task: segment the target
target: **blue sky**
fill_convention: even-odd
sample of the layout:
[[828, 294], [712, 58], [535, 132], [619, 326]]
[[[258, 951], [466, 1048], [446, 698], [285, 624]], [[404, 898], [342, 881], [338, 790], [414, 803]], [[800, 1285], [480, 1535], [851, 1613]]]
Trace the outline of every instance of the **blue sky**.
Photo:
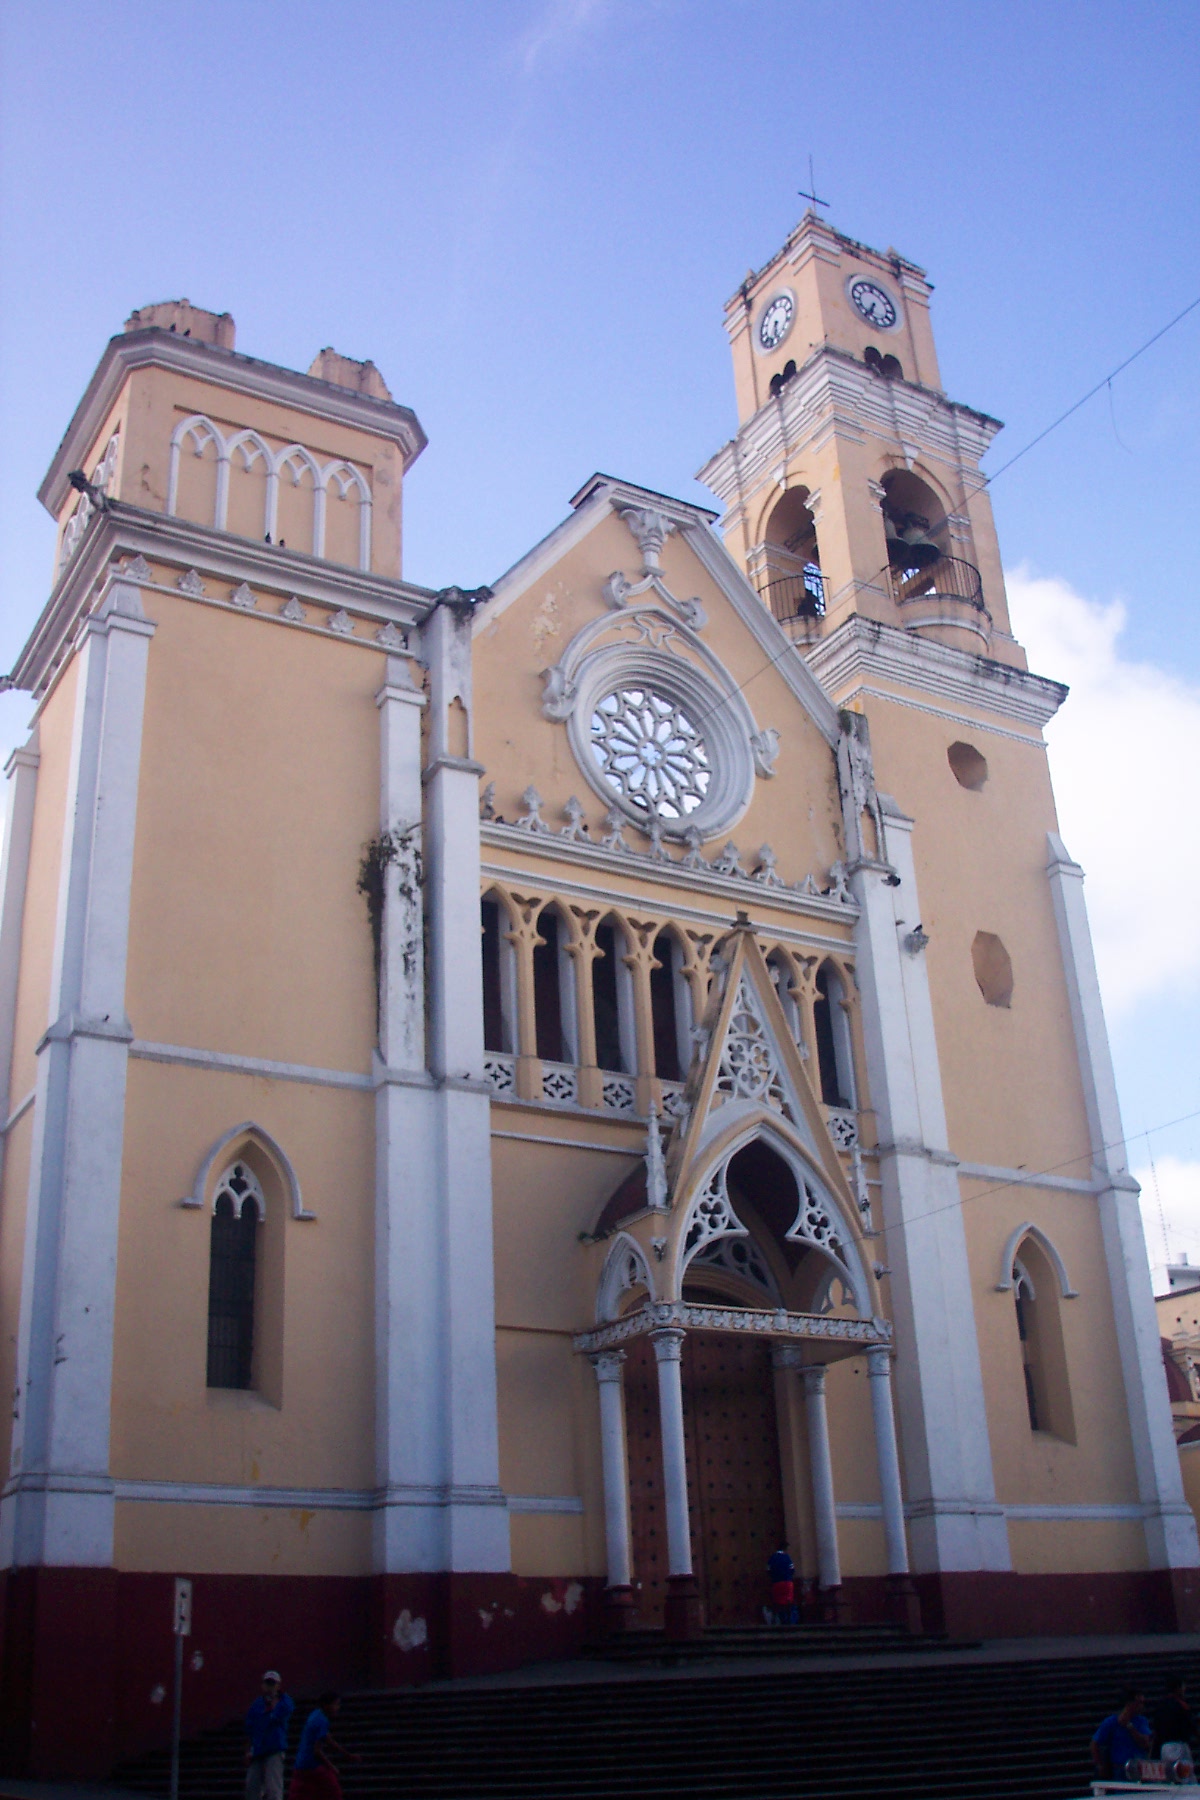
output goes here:
[[[374, 359], [432, 439], [407, 488], [407, 575], [429, 584], [493, 579], [563, 514], [570, 494], [596, 467], [701, 500], [691, 474], [735, 425], [721, 305], [747, 269], [768, 257], [798, 216], [810, 152], [835, 225], [879, 247], [893, 244], [930, 270], [943, 378], [951, 394], [1008, 422], [989, 464], [1002, 462], [1200, 292], [1197, 12], [1185, 4], [855, 4], [853, 0], [509, 0], [509, 4], [233, 3], [79, 6], [9, 7], [4, 24], [0, 531], [0, 662], [8, 666], [45, 598], [52, 534], [34, 491], [104, 342], [136, 305], [178, 295], [236, 316], [239, 349], [303, 369], [323, 344]], [[1130, 1131], [1200, 1108], [1200, 917], [1191, 749], [1200, 750], [1200, 562], [1195, 545], [1200, 428], [1200, 310], [999, 481], [993, 494], [1007, 563], [1025, 572], [1019, 603], [1031, 640], [1093, 704], [1065, 710], [1053, 749], [1068, 844], [1092, 869], [1091, 904], [1113, 920], [1102, 965]], [[1160, 1166], [1179, 1161], [1180, 1219], [1200, 1218], [1200, 1120], [1152, 1139]], [[3, 748], [21, 733], [25, 702], [0, 703]]]

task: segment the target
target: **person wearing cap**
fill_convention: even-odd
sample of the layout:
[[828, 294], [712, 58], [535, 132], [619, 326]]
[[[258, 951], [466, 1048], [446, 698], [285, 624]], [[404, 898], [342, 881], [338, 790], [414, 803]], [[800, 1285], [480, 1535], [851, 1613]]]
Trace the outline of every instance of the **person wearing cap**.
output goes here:
[[283, 1691], [279, 1671], [269, 1670], [263, 1676], [261, 1693], [253, 1702], [246, 1716], [245, 1729], [249, 1743], [247, 1754], [246, 1800], [283, 1800], [283, 1771], [288, 1725], [295, 1703]]

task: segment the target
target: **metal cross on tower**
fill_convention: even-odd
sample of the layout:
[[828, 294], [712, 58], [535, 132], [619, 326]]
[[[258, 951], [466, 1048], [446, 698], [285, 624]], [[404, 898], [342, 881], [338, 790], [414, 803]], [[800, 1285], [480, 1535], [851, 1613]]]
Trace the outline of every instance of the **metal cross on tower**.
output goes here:
[[811, 202], [814, 207], [826, 207], [830, 204], [816, 195], [815, 188], [815, 182], [813, 160], [811, 153], [808, 159], [810, 185], [809, 190], [799, 190], [799, 196]]

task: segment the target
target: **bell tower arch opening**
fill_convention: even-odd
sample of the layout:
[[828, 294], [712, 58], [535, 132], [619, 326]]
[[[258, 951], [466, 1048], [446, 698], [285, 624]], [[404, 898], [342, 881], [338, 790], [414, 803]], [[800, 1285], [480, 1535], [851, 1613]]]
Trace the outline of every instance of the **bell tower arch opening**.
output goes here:
[[761, 591], [775, 617], [782, 622], [795, 618], [814, 619], [825, 615], [825, 590], [815, 518], [810, 503], [810, 490], [804, 485], [786, 491], [768, 514], [763, 533], [763, 585]]

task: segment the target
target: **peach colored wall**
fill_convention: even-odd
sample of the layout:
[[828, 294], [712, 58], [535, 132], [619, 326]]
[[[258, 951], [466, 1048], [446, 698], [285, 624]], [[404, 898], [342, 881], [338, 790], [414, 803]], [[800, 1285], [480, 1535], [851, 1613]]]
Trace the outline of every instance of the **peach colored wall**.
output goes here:
[[[373, 1256], [374, 1220], [373, 1103], [370, 1095], [132, 1060], [129, 1067], [116, 1309], [112, 1467], [117, 1478], [366, 1489], [373, 1484]], [[180, 1207], [209, 1148], [225, 1131], [251, 1118], [284, 1147], [296, 1171], [311, 1220], [284, 1220], [284, 1316], [282, 1405], [274, 1406], [258, 1393], [206, 1388], [207, 1301], [211, 1210]], [[266, 1226], [259, 1226], [259, 1255], [265, 1254]]]
[[160, 1504], [118, 1500], [115, 1513], [115, 1565], [125, 1571], [168, 1572], [186, 1569], [189, 1574], [244, 1574], [354, 1576], [371, 1573], [371, 1518], [365, 1511], [289, 1508], [259, 1508], [182, 1503]]
[[365, 903], [355, 889], [363, 847], [378, 828], [379, 729], [374, 697], [383, 678], [386, 659], [354, 645], [276, 626], [267, 620], [147, 591], [145, 608], [158, 627], [150, 652], [133, 885], [128, 986], [128, 1014], [140, 1038], [367, 1074], [376, 1031], [372, 948]]

